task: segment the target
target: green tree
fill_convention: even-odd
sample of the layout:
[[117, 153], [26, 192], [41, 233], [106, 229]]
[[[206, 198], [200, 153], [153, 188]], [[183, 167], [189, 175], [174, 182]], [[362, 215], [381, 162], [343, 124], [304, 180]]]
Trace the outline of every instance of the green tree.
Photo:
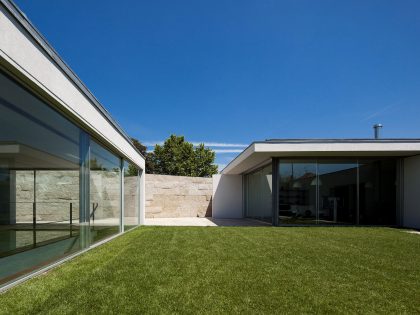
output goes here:
[[[131, 138], [131, 140], [133, 144], [137, 149], [145, 158], [146, 173], [150, 174], [154, 173], [154, 164], [153, 157], [152, 159], [153, 153], [151, 152], [147, 152], [147, 147], [141, 144], [139, 140], [135, 138]], [[129, 166], [129, 170], [128, 171], [129, 175], [133, 176], [137, 174], [137, 169], [134, 165], [130, 164]]]
[[193, 144], [186, 141], [183, 136], [171, 135], [164, 143], [163, 145], [156, 145], [153, 155], [150, 156], [153, 161], [154, 169], [155, 174], [175, 175], [182, 176], [191, 176], [208, 177], [218, 172], [217, 167], [214, 163], [215, 157], [215, 152], [209, 148], [205, 148], [203, 143], [196, 148], [194, 148]]
[[205, 148], [204, 144], [200, 144], [199, 146], [195, 148], [194, 155], [194, 167], [192, 176], [203, 177], [208, 177], [218, 172], [218, 167], [214, 164], [215, 158], [215, 152], [209, 148]]

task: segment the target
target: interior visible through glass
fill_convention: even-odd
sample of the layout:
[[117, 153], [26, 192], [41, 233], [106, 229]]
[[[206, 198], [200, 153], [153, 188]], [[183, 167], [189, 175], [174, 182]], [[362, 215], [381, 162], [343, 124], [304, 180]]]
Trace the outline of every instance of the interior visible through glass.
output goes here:
[[318, 172], [319, 212], [318, 217], [319, 223], [326, 224], [357, 224], [357, 161], [329, 160], [320, 160], [318, 163]]
[[356, 159], [327, 159], [323, 158], [316, 161], [300, 159], [292, 160], [280, 159], [278, 167], [279, 173], [279, 206], [278, 210], [279, 216], [279, 224], [331, 224], [352, 225], [356, 224], [375, 225], [395, 225], [397, 216], [396, 187], [396, 179], [397, 171], [395, 158], [365, 158], [360, 160]]
[[0, 72], [0, 267], [0, 284], [81, 249], [79, 234], [79, 138], [81, 130], [66, 119], [5, 75]]
[[316, 162], [306, 161], [290, 161], [284, 160], [279, 165], [279, 221], [283, 224], [315, 224], [317, 219], [316, 206], [316, 189], [317, 185], [316, 166]]
[[123, 166], [124, 170], [124, 230], [128, 230], [138, 225], [139, 221], [139, 184], [139, 169], [135, 165], [125, 161]]
[[91, 242], [94, 243], [115, 234], [119, 233], [120, 229], [121, 211], [121, 183], [120, 166], [121, 162], [120, 158], [115, 155], [96, 142], [91, 141], [90, 154], [90, 211], [89, 215], [90, 227], [90, 234]]

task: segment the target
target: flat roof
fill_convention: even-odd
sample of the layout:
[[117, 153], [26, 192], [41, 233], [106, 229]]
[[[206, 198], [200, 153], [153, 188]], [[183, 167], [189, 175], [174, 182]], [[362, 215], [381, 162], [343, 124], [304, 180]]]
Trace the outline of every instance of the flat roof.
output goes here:
[[365, 138], [363, 139], [270, 139], [263, 141], [256, 141], [252, 143], [221, 171], [222, 174], [233, 175], [242, 174], [250, 171], [269, 162], [274, 157], [292, 158], [311, 157], [383, 157], [387, 156], [392, 157], [404, 157], [420, 154], [420, 139], [414, 138], [389, 138], [373, 139]]

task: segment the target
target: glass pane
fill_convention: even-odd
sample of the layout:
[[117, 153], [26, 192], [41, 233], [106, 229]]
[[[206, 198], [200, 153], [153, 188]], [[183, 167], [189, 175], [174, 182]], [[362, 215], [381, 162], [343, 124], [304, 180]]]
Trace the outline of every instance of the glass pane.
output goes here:
[[359, 183], [360, 209], [359, 220], [360, 224], [377, 225], [392, 225], [396, 224], [396, 159], [387, 159], [385, 160], [365, 160], [359, 161]]
[[316, 187], [317, 183], [316, 170], [316, 163], [311, 161], [294, 161], [280, 160], [279, 165], [279, 224], [316, 224]]
[[0, 283], [6, 282], [78, 250], [81, 248], [79, 236], [79, 137], [80, 129], [5, 75], [0, 72]]
[[272, 166], [271, 164], [251, 174], [246, 175], [246, 210], [245, 216], [250, 218], [254, 218], [262, 220], [269, 222], [272, 222]]
[[120, 203], [121, 199], [120, 174], [120, 159], [102, 146], [91, 140], [90, 163], [90, 199], [91, 203], [90, 216], [90, 228], [91, 242], [93, 243], [119, 233], [120, 229], [120, 222], [121, 210]]
[[133, 165], [124, 160], [124, 230], [130, 229], [137, 225], [139, 221], [139, 192], [140, 194], [139, 185], [139, 170]]
[[338, 224], [357, 224], [357, 161], [326, 161], [320, 160], [318, 164], [319, 204], [319, 223], [323, 224], [327, 223]]

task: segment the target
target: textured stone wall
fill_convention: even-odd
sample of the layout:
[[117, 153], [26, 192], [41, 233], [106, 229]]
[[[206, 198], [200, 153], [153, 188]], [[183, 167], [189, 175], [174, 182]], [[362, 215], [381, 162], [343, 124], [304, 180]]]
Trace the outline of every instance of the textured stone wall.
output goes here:
[[[34, 191], [34, 171], [15, 171], [14, 177], [15, 181], [13, 195], [13, 205], [15, 209], [17, 222], [32, 222], [32, 204], [36, 193], [37, 209], [37, 221], [41, 222], [56, 221], [69, 221], [70, 202], [73, 208], [73, 219], [77, 221], [79, 214], [79, 170], [73, 171], [37, 171], [36, 178], [36, 191]], [[157, 217], [200, 217], [211, 216], [212, 178], [188, 177], [146, 174], [146, 217], [150, 218]], [[96, 219], [119, 218], [119, 173], [91, 171], [90, 195], [91, 203], [99, 203], [95, 214]], [[137, 179], [133, 177], [126, 177], [125, 182], [125, 201], [126, 217], [134, 216], [138, 207], [137, 190]]]
[[212, 180], [212, 178], [190, 177], [146, 174], [145, 180], [146, 200], [146, 210], [145, 214], [146, 218], [199, 217], [211, 216]]
[[[36, 172], [36, 188], [34, 192], [34, 171], [15, 171], [14, 175], [15, 183], [12, 195], [13, 204], [10, 206], [15, 207], [16, 218], [16, 222], [32, 222], [33, 208], [33, 203], [36, 194], [37, 221], [42, 222], [52, 221], [52, 222], [69, 220], [70, 214], [70, 203], [72, 203], [73, 220], [77, 220], [79, 216], [79, 171], [39, 171]], [[118, 219], [120, 215], [120, 185], [118, 172], [91, 171], [90, 186], [90, 211], [92, 211], [93, 203], [97, 204], [97, 208], [95, 214], [95, 219], [107, 219], [114, 218]], [[137, 187], [138, 182], [136, 177], [125, 177], [125, 217], [136, 217], [136, 209], [138, 208]]]

